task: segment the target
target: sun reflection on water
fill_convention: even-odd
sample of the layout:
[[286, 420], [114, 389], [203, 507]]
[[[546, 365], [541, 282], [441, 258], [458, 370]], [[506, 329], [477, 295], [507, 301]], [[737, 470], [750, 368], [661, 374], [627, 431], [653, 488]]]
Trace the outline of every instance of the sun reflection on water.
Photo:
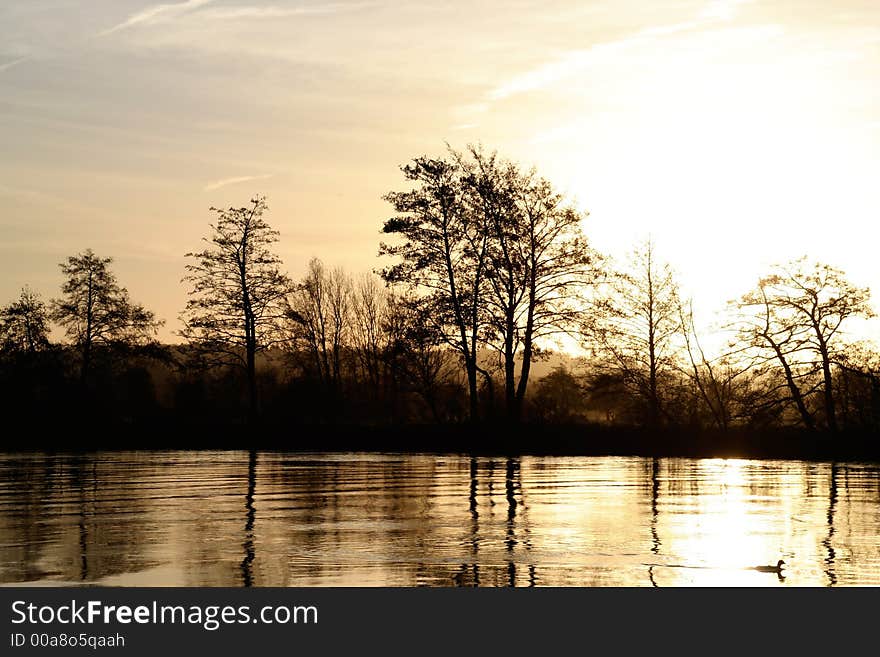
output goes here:
[[[87, 455], [0, 455], [0, 583], [220, 586], [590, 586], [747, 586], [880, 584], [880, 468], [874, 465], [766, 461], [556, 457], [495, 458], [450, 456], [163, 452]], [[779, 558], [787, 563], [782, 575], [754, 568], [776, 563]]]

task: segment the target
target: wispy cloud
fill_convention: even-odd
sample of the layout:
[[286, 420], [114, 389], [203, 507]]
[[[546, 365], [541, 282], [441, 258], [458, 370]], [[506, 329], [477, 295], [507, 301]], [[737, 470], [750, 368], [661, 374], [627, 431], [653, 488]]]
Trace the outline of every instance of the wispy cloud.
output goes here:
[[638, 46], [657, 38], [693, 31], [718, 22], [731, 20], [740, 6], [751, 2], [754, 0], [711, 0], [704, 7], [695, 19], [672, 24], [648, 27], [637, 31], [631, 35], [618, 40], [597, 44], [588, 48], [569, 51], [560, 58], [514, 77], [491, 89], [488, 94], [489, 101], [499, 101], [517, 94], [540, 89], [590, 67], [605, 54]]
[[229, 185], [232, 185], [259, 180], [264, 180], [272, 177], [274, 174], [265, 174], [261, 175], [257, 175], [233, 177], [218, 180], [210, 183], [204, 187], [204, 191], [213, 191]]
[[188, 0], [178, 3], [169, 3], [153, 5], [130, 16], [125, 20], [99, 33], [104, 36], [137, 26], [144, 26], [170, 22], [176, 18], [197, 14], [200, 20], [222, 20], [265, 19], [315, 15], [330, 15], [354, 11], [375, 6], [378, 2], [338, 2], [292, 7], [273, 5], [249, 5], [214, 7], [200, 10], [207, 5], [214, 3], [214, 0]]
[[317, 5], [294, 7], [268, 6], [236, 6], [216, 8], [201, 13], [204, 18], [221, 20], [251, 18], [280, 18], [296, 16], [319, 15], [329, 15], [353, 11], [376, 6], [377, 2], [358, 2], [354, 3], [329, 3]]
[[215, 0], [187, 0], [179, 3], [159, 4], [148, 7], [130, 16], [124, 21], [101, 32], [100, 35], [104, 36], [139, 25], [148, 25], [168, 21], [204, 6]]
[[0, 65], [0, 72], [2, 72], [12, 68], [17, 65], [26, 61], [31, 58], [28, 56], [23, 56], [4, 63]]
[[614, 41], [597, 44], [585, 49], [572, 50], [556, 60], [516, 76], [495, 87], [489, 92], [488, 97], [491, 101], [502, 100], [514, 95], [542, 88], [590, 67], [605, 54], [615, 51], [624, 50], [643, 43], [651, 39], [688, 31], [703, 24], [698, 21], [689, 21], [676, 24], [647, 28], [639, 31], [628, 37]]

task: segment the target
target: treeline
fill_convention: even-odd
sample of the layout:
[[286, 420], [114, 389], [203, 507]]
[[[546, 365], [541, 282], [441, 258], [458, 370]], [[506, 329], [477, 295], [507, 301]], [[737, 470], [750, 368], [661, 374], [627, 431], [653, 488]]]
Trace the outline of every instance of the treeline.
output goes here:
[[[479, 148], [418, 158], [401, 168], [407, 187], [384, 196], [395, 214], [382, 224], [381, 269], [357, 277], [313, 259], [302, 277], [291, 279], [273, 248], [280, 236], [267, 222], [264, 197], [240, 208], [210, 209], [215, 216], [203, 249], [188, 253], [184, 277], [190, 296], [181, 316], [180, 345], [162, 345], [155, 340], [161, 320], [130, 298], [111, 271], [112, 260], [87, 250], [61, 263], [64, 282], [58, 297], [46, 302], [29, 289], [0, 310], [0, 391], [7, 418], [129, 422], [238, 423], [391, 425], [495, 422], [594, 423], [687, 430], [784, 427], [827, 432], [880, 432], [880, 355], [873, 344], [848, 340], [846, 330], [856, 319], [872, 317], [869, 290], [852, 285], [841, 270], [804, 259], [775, 267], [730, 305], [723, 321], [703, 336], [691, 302], [682, 298], [674, 272], [648, 240], [636, 246], [627, 262], [617, 263], [595, 251], [584, 233], [585, 217], [541, 175]], [[564, 362], [536, 381], [532, 373], [537, 362], [551, 358]], [[54, 323], [66, 337], [56, 345], [49, 338]], [[559, 357], [563, 349], [578, 349], [580, 357]]]

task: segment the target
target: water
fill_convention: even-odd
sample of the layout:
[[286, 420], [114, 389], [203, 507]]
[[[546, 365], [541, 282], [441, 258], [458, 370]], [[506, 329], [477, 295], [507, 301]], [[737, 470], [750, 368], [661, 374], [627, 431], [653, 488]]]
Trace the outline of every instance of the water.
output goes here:
[[[451, 456], [218, 452], [131, 452], [82, 455], [0, 454], [0, 583], [216, 586], [459, 586], [880, 585], [880, 468], [876, 465], [768, 461], [568, 457], [478, 458]], [[782, 577], [750, 567], [775, 563], [781, 557], [788, 565]]]

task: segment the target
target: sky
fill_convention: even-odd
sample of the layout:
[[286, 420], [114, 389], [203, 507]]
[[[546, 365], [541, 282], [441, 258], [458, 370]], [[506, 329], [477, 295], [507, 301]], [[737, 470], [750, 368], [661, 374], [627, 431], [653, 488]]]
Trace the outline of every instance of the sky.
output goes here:
[[584, 227], [597, 249], [622, 258], [635, 242], [651, 235], [659, 255], [672, 263], [699, 316], [707, 317], [752, 286], [771, 264], [806, 255], [843, 268], [855, 284], [872, 286], [880, 309], [880, 193], [880, 4], [875, 0], [436, 0], [420, 1], [166, 0], [2, 0], [0, 18], [0, 304], [12, 301], [25, 284], [49, 298], [59, 294], [61, 260], [87, 248], [114, 259], [113, 269], [134, 298], [168, 321], [160, 337], [172, 341], [186, 297], [184, 253], [198, 248], [212, 218], [209, 207], [242, 206], [257, 193], [268, 198], [267, 221], [282, 232], [278, 250], [291, 276], [301, 277], [312, 255], [356, 273], [377, 268], [381, 226], [391, 211], [382, 194], [407, 187], [398, 167], [414, 157], [478, 142], [539, 171], [589, 214]]

